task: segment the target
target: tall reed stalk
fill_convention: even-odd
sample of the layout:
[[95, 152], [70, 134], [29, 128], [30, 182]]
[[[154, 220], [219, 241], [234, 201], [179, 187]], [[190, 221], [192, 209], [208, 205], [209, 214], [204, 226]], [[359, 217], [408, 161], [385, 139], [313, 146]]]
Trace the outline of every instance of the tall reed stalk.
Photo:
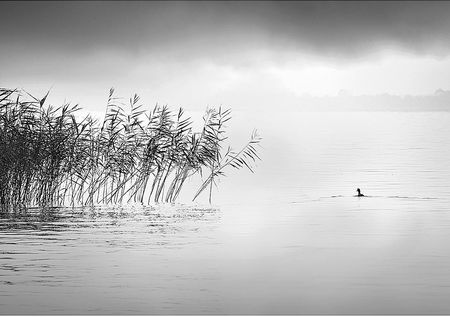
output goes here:
[[207, 109], [203, 119], [203, 128], [198, 132], [193, 131], [191, 118], [186, 118], [182, 108], [174, 112], [167, 107], [157, 105], [150, 111], [145, 110], [137, 95], [129, 100], [128, 111], [124, 110], [125, 104], [114, 96], [114, 89], [110, 90], [104, 118], [102, 123], [88, 115], [80, 119], [77, 115], [80, 107], [67, 104], [57, 108], [45, 104], [48, 93], [42, 98], [36, 98], [23, 91], [0, 88], [0, 205], [2, 210], [22, 209], [32, 206], [50, 207], [54, 206], [135, 203], [147, 204], [176, 201], [186, 180], [197, 175], [205, 177], [193, 200], [208, 189], [211, 202], [212, 187], [227, 167], [240, 168], [245, 167], [253, 172], [251, 164], [258, 160], [257, 146], [261, 140], [255, 130], [250, 140], [240, 151], [233, 151], [229, 146], [223, 154], [223, 142], [227, 139], [225, 135], [225, 123], [231, 119], [231, 110]]

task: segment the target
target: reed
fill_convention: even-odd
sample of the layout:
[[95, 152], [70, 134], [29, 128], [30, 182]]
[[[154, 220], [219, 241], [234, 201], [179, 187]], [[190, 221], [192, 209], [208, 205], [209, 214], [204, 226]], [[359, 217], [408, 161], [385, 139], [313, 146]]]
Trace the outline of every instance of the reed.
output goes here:
[[225, 125], [231, 118], [231, 111], [220, 108], [206, 110], [201, 131], [193, 131], [191, 118], [186, 117], [182, 108], [174, 112], [166, 106], [158, 106], [146, 111], [137, 95], [133, 96], [126, 105], [110, 91], [103, 122], [96, 120], [89, 115], [80, 118], [77, 114], [80, 109], [78, 105], [66, 104], [56, 108], [45, 103], [48, 93], [41, 99], [19, 90], [0, 88], [0, 206], [3, 211], [16, 210], [34, 206], [45, 207], [132, 203], [146, 204], [176, 201], [187, 179], [197, 176], [204, 178], [193, 200], [209, 189], [209, 201], [211, 201], [212, 189], [218, 178], [223, 176], [228, 167], [239, 169], [244, 167], [253, 172], [252, 164], [259, 159], [257, 148], [261, 139], [254, 130], [249, 142], [239, 151], [233, 151], [229, 146], [224, 152]]

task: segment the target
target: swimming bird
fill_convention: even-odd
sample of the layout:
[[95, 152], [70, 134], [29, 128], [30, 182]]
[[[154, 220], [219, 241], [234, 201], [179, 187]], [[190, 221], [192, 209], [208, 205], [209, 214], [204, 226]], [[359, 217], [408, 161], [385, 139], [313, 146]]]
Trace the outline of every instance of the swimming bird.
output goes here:
[[357, 194], [358, 192], [357, 197], [361, 197], [365, 196], [361, 193], [360, 188], [357, 188]]

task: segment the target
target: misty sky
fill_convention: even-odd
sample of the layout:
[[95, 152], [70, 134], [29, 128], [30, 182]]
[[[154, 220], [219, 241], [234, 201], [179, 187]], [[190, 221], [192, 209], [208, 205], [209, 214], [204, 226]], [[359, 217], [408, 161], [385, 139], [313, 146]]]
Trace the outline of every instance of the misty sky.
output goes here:
[[300, 98], [306, 94], [315, 96], [336, 95], [344, 91], [354, 95], [371, 94], [421, 95], [432, 94], [438, 89], [450, 89], [450, 2], [255, 2], [186, 2], [121, 2], [117, 1], [89, 2], [1, 2], [0, 86], [23, 88], [40, 96], [51, 88], [54, 103], [62, 103], [64, 99], [80, 104], [90, 111], [103, 109], [110, 86], [115, 87], [119, 96], [127, 97], [136, 92], [149, 104], [160, 103], [202, 110], [207, 105], [226, 105], [239, 110], [269, 109], [281, 104], [296, 107]]

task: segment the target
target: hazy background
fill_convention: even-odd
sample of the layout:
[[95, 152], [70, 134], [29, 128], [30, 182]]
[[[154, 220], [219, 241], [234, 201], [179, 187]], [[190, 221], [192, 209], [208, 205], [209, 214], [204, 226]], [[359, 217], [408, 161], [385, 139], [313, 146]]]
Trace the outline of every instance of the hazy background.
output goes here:
[[227, 105], [238, 111], [286, 110], [291, 111], [329, 107], [340, 110], [345, 105], [374, 107], [381, 106], [408, 110], [408, 106], [445, 110], [449, 101], [450, 47], [450, 2], [325, 2], [217, 1], [122, 2], [118, 1], [42, 2], [21, 2], [1, 2], [0, 82], [2, 86], [24, 88], [39, 96], [52, 89], [50, 101], [59, 104], [65, 100], [80, 104], [88, 111], [101, 111], [105, 105], [109, 87], [116, 87], [119, 96], [128, 97], [137, 92], [149, 106], [158, 103], [184, 107], [191, 110], [202, 110], [209, 105]]

